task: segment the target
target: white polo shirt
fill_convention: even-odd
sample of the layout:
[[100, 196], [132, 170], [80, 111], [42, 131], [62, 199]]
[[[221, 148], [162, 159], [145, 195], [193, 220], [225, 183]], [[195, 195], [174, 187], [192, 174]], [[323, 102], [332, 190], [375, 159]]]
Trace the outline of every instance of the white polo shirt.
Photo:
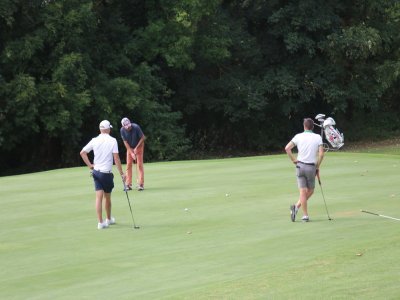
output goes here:
[[318, 152], [319, 146], [323, 144], [321, 136], [310, 131], [305, 131], [298, 134], [294, 136], [295, 137], [291, 140], [297, 147], [298, 151], [297, 160], [306, 163], [311, 163], [316, 164], [318, 160]]
[[100, 135], [92, 139], [82, 150], [88, 153], [93, 150], [94, 154], [94, 158], [93, 162], [94, 166], [94, 169], [103, 172], [111, 172], [114, 160], [113, 159], [113, 153], [119, 153], [118, 148], [117, 140], [106, 133], [101, 133]]

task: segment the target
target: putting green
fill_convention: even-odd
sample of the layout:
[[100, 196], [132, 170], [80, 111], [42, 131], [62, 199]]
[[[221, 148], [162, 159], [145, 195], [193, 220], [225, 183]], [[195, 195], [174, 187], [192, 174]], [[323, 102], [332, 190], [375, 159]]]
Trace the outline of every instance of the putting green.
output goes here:
[[86, 168], [74, 168], [0, 178], [1, 219], [0, 236], [0, 294], [3, 299], [397, 299], [400, 294], [398, 261], [400, 257], [399, 222], [362, 213], [360, 209], [400, 218], [399, 155], [388, 155], [339, 152], [327, 154], [321, 169], [322, 185], [330, 215], [334, 220], [328, 221], [319, 185], [309, 203], [310, 223], [290, 222], [289, 206], [297, 200], [298, 194], [293, 166], [285, 155], [279, 155], [213, 160], [170, 162], [145, 164], [146, 188], [145, 192], [129, 191], [135, 222], [142, 227], [134, 231], [125, 193], [118, 178], [113, 195], [113, 211], [117, 224], [105, 230], [98, 230], [95, 214], [93, 184]]

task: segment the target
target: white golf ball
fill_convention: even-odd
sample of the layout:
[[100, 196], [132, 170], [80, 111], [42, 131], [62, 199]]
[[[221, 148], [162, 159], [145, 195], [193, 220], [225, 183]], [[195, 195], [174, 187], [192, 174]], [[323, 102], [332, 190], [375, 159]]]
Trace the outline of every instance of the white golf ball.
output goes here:
[[228, 193], [224, 196], [228, 197], [230, 195]]
[[183, 210], [187, 211], [190, 209], [186, 208]]

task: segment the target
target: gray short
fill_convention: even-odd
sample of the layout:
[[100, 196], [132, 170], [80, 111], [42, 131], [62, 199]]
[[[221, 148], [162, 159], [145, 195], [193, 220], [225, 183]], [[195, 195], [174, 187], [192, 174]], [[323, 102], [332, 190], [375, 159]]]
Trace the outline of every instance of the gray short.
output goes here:
[[316, 166], [314, 165], [305, 164], [300, 162], [298, 162], [296, 166], [296, 173], [298, 185], [298, 188], [305, 188], [314, 189], [315, 187]]

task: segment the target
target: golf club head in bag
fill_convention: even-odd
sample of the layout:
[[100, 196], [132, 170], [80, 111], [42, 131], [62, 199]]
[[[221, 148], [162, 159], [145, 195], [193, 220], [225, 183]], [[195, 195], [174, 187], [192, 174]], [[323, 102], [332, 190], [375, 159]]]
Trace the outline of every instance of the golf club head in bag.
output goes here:
[[325, 138], [333, 149], [336, 150], [340, 149], [344, 144], [344, 135], [336, 128], [335, 127], [336, 123], [334, 119], [330, 117], [329, 117], [325, 119], [325, 115], [323, 114], [319, 114], [314, 118], [318, 120], [320, 124], [314, 124], [316, 125], [320, 127], [321, 127], [321, 136], [325, 137]]
[[314, 118], [316, 119], [322, 124], [324, 122], [325, 118], [325, 114], [319, 114]]

